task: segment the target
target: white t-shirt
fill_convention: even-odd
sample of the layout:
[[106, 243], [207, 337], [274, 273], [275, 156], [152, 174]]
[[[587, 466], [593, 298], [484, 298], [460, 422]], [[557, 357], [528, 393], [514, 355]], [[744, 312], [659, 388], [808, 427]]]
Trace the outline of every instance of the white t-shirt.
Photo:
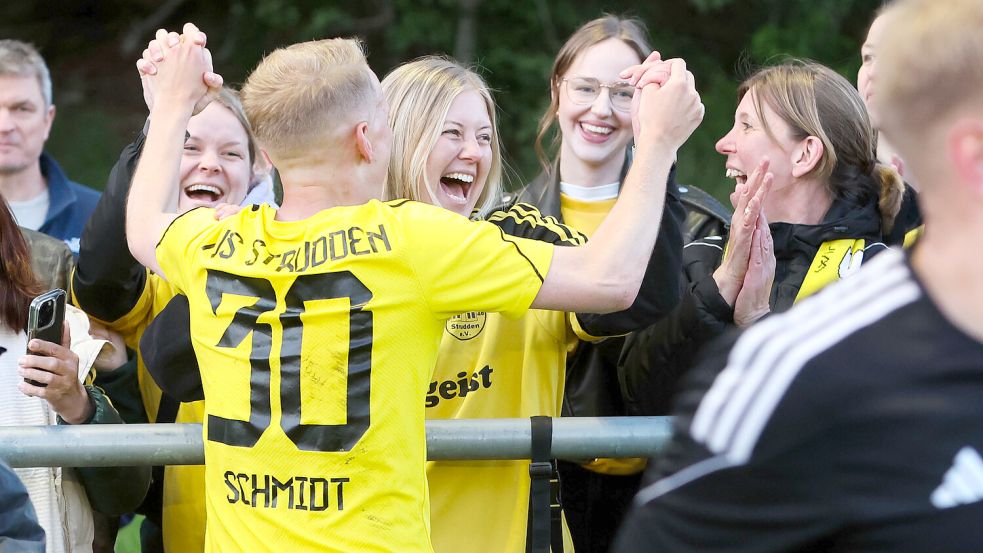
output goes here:
[[37, 231], [43, 224], [50, 204], [50, 197], [48, 189], [46, 187], [43, 192], [37, 196], [29, 200], [23, 201], [9, 201], [8, 204], [18, 225], [24, 228]]
[[581, 186], [561, 181], [560, 184], [561, 193], [565, 195], [581, 201], [594, 202], [612, 199], [617, 197], [620, 189], [620, 182], [615, 182], [607, 185], [591, 186]]

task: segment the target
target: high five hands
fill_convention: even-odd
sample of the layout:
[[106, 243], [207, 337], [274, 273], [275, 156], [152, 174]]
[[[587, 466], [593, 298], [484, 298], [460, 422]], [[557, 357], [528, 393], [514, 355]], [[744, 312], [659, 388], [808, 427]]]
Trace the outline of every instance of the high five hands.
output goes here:
[[735, 209], [732, 219], [726, 250], [722, 263], [713, 273], [713, 277], [724, 300], [734, 308], [734, 323], [741, 327], [748, 326], [770, 312], [770, 299], [776, 265], [772, 236], [763, 211], [764, 200], [771, 189], [773, 176], [769, 171], [769, 160], [765, 158], [743, 184], [739, 182], [730, 198]]
[[155, 39], [149, 42], [141, 57], [136, 63], [148, 109], [152, 112], [157, 99], [167, 93], [167, 100], [176, 100], [179, 104], [191, 97], [195, 98], [192, 113], [196, 114], [206, 107], [222, 87], [223, 78], [213, 71], [210, 51], [206, 48], [207, 36], [191, 23], [186, 23], [181, 34], [160, 29], [156, 32]]
[[705, 113], [705, 108], [697, 91], [693, 74], [687, 70], [685, 61], [681, 59], [662, 60], [659, 52], [654, 52], [642, 63], [626, 69], [618, 76], [636, 87], [632, 105], [632, 122], [635, 139], [638, 148], [649, 140], [661, 141], [677, 150], [700, 124]]

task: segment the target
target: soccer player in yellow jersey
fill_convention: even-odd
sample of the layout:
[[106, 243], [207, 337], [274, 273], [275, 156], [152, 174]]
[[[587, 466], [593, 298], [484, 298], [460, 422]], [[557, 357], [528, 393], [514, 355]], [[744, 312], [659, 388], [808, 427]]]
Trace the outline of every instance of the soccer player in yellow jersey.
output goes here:
[[639, 70], [637, 158], [613, 214], [620, 225], [602, 225], [589, 245], [570, 249], [506, 236], [492, 224], [471, 222], [446, 210], [406, 200], [380, 202], [392, 144], [385, 98], [356, 41], [336, 39], [297, 44], [269, 54], [249, 77], [242, 92], [245, 109], [260, 144], [280, 172], [284, 193], [281, 209], [258, 207], [217, 222], [211, 209], [199, 208], [179, 216], [164, 210], [173, 189], [187, 120], [221, 78], [212, 72], [203, 34], [188, 23], [180, 40], [164, 40], [165, 59], [158, 64], [156, 98], [145, 149], [135, 174], [127, 209], [127, 238], [133, 255], [189, 297], [192, 335], [206, 399], [206, 551], [431, 551], [425, 470], [424, 397], [445, 320], [468, 309], [521, 315], [528, 307], [603, 312], [627, 308], [635, 297], [648, 259], [633, 253], [651, 250], [658, 232], [650, 213], [661, 213], [665, 183], [675, 153], [703, 117], [703, 106], [682, 60], [653, 63]]
[[[489, 213], [501, 200], [501, 158], [494, 102], [482, 77], [454, 61], [440, 57], [426, 57], [401, 65], [383, 78], [382, 87], [390, 108], [389, 120], [395, 137], [386, 194], [390, 198], [408, 198], [433, 204], [465, 216], [487, 219], [508, 234], [566, 245], [579, 245], [587, 241], [583, 235], [556, 222], [528, 204], [518, 204]], [[516, 320], [496, 313], [470, 311], [453, 316], [445, 325], [435, 367], [425, 399], [427, 419], [518, 418], [538, 415], [559, 416], [568, 348], [579, 339], [595, 339], [581, 330], [574, 315], [560, 311], [532, 310]], [[526, 551], [530, 477], [528, 461], [490, 460], [486, 461], [429, 461], [427, 467], [431, 506], [431, 538], [436, 553], [467, 551], [480, 542], [484, 551], [519, 553]], [[665, 314], [678, 300], [681, 204], [668, 194], [659, 237], [651, 262], [655, 273], [642, 289]], [[573, 551], [573, 544], [564, 525], [565, 551]]]

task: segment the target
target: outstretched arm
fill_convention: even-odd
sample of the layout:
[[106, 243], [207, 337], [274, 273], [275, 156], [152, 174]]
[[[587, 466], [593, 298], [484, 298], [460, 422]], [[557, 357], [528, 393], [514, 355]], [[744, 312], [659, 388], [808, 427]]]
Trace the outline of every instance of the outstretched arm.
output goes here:
[[75, 303], [91, 315], [103, 321], [112, 322], [129, 313], [137, 303], [143, 291], [146, 280], [146, 269], [135, 260], [128, 249], [125, 236], [126, 199], [135, 168], [144, 144], [145, 137], [142, 131], [133, 143], [124, 148], [108, 179], [106, 188], [82, 233], [79, 255], [75, 270], [72, 276], [72, 296]]
[[205, 37], [193, 24], [187, 23], [180, 41], [168, 35], [161, 45], [164, 59], [157, 63], [156, 90], [150, 125], [144, 151], [135, 173], [127, 206], [126, 228], [128, 245], [133, 256], [145, 266], [161, 273], [154, 250], [167, 228], [177, 215], [167, 211], [168, 200], [179, 182], [179, 166], [187, 124], [200, 100], [208, 96], [217, 81], [211, 70], [210, 54], [204, 47]]
[[682, 230], [686, 216], [685, 210], [678, 196], [678, 186], [675, 181], [676, 168], [672, 168], [668, 179], [665, 202], [657, 240], [650, 256], [638, 294], [633, 304], [627, 310], [606, 314], [576, 313], [577, 322], [584, 332], [595, 337], [617, 336], [643, 328], [663, 318], [678, 305], [681, 295], [683, 234]]
[[[577, 248], [555, 248], [551, 266], [543, 285], [533, 304], [533, 308], [604, 313], [628, 308], [635, 299], [660, 227], [665, 198], [666, 182], [677, 151], [702, 120], [704, 109], [695, 87], [693, 77], [681, 59], [652, 64], [636, 80], [641, 89], [635, 96], [637, 100], [633, 110], [638, 123], [635, 160], [616, 204], [587, 245]], [[668, 67], [668, 78], [660, 84], [651, 75], [665, 75]]]

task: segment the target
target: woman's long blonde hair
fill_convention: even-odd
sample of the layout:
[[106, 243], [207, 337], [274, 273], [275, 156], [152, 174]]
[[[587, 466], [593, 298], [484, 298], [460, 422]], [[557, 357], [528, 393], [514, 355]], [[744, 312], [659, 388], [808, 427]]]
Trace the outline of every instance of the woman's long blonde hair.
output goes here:
[[389, 122], [393, 132], [393, 144], [386, 188], [386, 199], [405, 198], [421, 201], [428, 201], [418, 197], [418, 186], [422, 181], [432, 198], [436, 198], [436, 183], [429, 182], [426, 176], [427, 161], [440, 135], [444, 121], [453, 102], [461, 93], [471, 91], [479, 93], [484, 100], [492, 126], [491, 160], [486, 183], [477, 200], [475, 208], [481, 216], [488, 213], [500, 199], [502, 186], [502, 160], [495, 105], [487, 84], [475, 71], [445, 57], [428, 56], [403, 64], [392, 71], [382, 80], [382, 89], [390, 107]]

